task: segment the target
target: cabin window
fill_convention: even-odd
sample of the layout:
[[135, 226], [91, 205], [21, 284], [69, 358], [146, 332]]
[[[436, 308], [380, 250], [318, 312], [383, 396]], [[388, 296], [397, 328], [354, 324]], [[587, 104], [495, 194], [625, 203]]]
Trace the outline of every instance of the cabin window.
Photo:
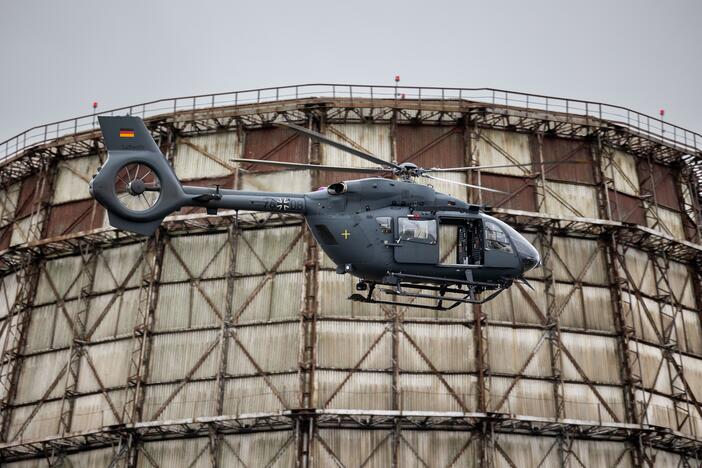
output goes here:
[[435, 244], [437, 239], [437, 229], [435, 220], [417, 220], [405, 218], [398, 218], [399, 237], [400, 241], [409, 241], [430, 244]]
[[485, 247], [489, 250], [497, 250], [510, 253], [513, 252], [509, 239], [503, 230], [495, 223], [488, 221], [484, 221], [485, 231]]
[[387, 234], [391, 233], [392, 231], [392, 218], [390, 217], [376, 217], [376, 220], [379, 226], [382, 233]]

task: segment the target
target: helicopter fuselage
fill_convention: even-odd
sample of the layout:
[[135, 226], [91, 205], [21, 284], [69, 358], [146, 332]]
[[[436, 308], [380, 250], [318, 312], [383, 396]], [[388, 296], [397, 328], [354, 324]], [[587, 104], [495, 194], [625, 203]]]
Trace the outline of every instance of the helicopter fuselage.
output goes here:
[[431, 187], [408, 182], [378, 178], [372, 178], [339, 183], [305, 196], [305, 217], [314, 236], [324, 251], [338, 267], [337, 272], [351, 274], [365, 280], [382, 283], [391, 274], [406, 274], [420, 282], [422, 278], [440, 278], [450, 281], [467, 281], [504, 286], [523, 275], [524, 271], [537, 265], [539, 261], [538, 253], [522, 236], [507, 225], [459, 199], [437, 192]]

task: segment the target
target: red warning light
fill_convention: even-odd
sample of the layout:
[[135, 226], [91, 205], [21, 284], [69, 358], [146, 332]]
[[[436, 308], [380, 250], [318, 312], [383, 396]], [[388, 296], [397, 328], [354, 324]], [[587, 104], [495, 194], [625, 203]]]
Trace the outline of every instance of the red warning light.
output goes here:
[[96, 109], [98, 107], [98, 103], [97, 101], [93, 101], [92, 106], [93, 109]]
[[665, 116], [665, 109], [660, 109], [659, 111], [659, 115], [662, 117]]
[[400, 75], [396, 75], [394, 79], [395, 82], [399, 82], [400, 80]]

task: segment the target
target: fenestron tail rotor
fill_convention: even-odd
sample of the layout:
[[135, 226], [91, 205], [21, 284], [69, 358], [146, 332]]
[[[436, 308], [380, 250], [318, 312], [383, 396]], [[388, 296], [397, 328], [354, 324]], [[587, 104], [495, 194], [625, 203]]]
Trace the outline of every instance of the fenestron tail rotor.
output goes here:
[[138, 213], [146, 211], [155, 206], [161, 195], [161, 182], [153, 169], [146, 165], [141, 163], [129, 163], [122, 167], [117, 173], [114, 180], [114, 188], [117, 199], [122, 206], [128, 210]]

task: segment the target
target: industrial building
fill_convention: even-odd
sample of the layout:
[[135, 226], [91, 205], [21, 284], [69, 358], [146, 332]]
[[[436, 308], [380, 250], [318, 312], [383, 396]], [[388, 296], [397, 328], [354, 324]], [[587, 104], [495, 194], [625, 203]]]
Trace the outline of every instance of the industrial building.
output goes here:
[[702, 241], [701, 236], [702, 136], [653, 117], [612, 105], [497, 90], [313, 84], [162, 100], [105, 113], [141, 115], [184, 184], [255, 190], [308, 191], [354, 175], [231, 162], [234, 157], [363, 167], [364, 162], [272, 124], [281, 120], [301, 124], [387, 160], [411, 161], [424, 168], [528, 163], [522, 166], [450, 173], [445, 177], [510, 192], [506, 196], [437, 182], [435, 189], [481, 204], [530, 238], [542, 254], [543, 266], [528, 274], [533, 291], [519, 283], [489, 303], [441, 312], [409, 307], [392, 307], [348, 302], [355, 280], [339, 274], [314, 242], [301, 217], [288, 214], [183, 211], [170, 216], [151, 239], [110, 228], [103, 209], [88, 195], [88, 182], [106, 156], [94, 115], [36, 127], [0, 145], [0, 464], [11, 468], [128, 466], [480, 467], [649, 467], [702, 466]]

